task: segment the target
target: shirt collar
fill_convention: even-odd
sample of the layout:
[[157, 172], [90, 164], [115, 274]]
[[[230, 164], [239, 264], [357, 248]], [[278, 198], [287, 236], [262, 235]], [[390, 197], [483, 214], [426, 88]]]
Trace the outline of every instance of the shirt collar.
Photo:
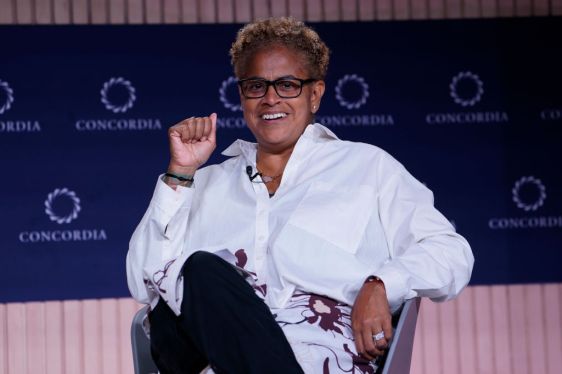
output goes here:
[[[250, 142], [239, 139], [234, 142], [222, 152], [222, 155], [229, 157], [233, 157], [242, 155], [249, 161], [255, 162], [255, 156], [257, 149], [257, 143]], [[324, 142], [332, 140], [339, 140], [339, 138], [328, 128], [318, 123], [314, 123], [307, 126], [299, 141], [303, 139], [308, 139], [317, 142]]]

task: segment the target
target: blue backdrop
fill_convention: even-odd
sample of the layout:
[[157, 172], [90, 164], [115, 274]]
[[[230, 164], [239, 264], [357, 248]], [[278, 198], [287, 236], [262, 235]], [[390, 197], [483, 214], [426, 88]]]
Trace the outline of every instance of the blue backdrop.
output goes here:
[[[252, 139], [244, 126], [227, 53], [238, 25], [200, 25], [194, 26], [70, 27], [0, 27], [2, 44], [0, 63], [0, 212], [2, 219], [0, 235], [0, 302], [57, 299], [128, 296], [124, 267], [129, 238], [147, 206], [158, 174], [165, 170], [168, 160], [166, 128], [184, 118], [219, 112], [218, 149], [211, 162], [220, 162], [219, 152], [237, 138]], [[477, 260], [472, 284], [562, 281], [562, 179], [559, 165], [562, 158], [562, 78], [559, 36], [562, 32], [561, 18], [529, 19], [329, 24], [313, 25], [333, 51], [325, 96], [317, 119], [332, 128], [341, 138], [371, 143], [386, 149], [435, 192], [437, 206], [471, 243]]]

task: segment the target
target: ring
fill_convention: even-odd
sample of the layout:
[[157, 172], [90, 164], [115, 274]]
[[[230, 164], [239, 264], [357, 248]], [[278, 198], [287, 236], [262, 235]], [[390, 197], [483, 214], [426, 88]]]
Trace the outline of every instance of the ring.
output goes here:
[[383, 339], [384, 339], [385, 336], [384, 331], [380, 331], [380, 332], [374, 335], [373, 334], [373, 339], [376, 341]]

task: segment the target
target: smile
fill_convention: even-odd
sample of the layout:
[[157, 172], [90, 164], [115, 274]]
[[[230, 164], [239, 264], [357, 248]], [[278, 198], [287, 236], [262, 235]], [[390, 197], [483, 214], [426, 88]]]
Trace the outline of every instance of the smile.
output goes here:
[[286, 117], [288, 115], [285, 113], [269, 113], [261, 115], [261, 118], [265, 120], [272, 120]]

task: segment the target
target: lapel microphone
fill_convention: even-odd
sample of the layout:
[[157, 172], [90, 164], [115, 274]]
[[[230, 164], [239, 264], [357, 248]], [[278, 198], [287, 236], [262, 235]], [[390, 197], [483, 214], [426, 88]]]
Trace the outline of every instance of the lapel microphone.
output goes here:
[[247, 166], [246, 167], [246, 174], [247, 174], [250, 181], [253, 182], [254, 179], [259, 175], [261, 174], [258, 172], [260, 171], [256, 172], [252, 177], [253, 167], [249, 165]]

